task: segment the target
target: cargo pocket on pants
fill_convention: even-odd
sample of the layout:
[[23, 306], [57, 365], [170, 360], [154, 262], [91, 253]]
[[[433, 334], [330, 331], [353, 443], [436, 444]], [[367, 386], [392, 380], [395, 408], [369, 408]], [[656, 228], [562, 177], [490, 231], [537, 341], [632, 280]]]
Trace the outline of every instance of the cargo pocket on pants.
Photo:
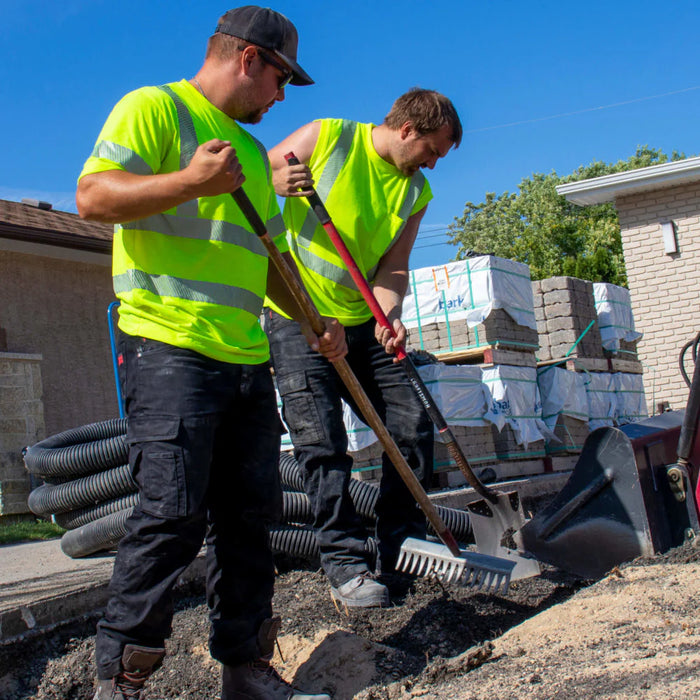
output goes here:
[[129, 418], [126, 441], [129, 446], [130, 462], [133, 466], [133, 476], [139, 487], [141, 509], [147, 514], [168, 519], [185, 516], [187, 512], [187, 499], [183, 452], [182, 447], [173, 442], [178, 436], [180, 425], [180, 419], [176, 417]]
[[277, 378], [278, 390], [283, 401], [283, 409], [284, 419], [292, 434], [294, 445], [312, 445], [323, 441], [325, 437], [325, 431], [305, 371], [298, 371]]

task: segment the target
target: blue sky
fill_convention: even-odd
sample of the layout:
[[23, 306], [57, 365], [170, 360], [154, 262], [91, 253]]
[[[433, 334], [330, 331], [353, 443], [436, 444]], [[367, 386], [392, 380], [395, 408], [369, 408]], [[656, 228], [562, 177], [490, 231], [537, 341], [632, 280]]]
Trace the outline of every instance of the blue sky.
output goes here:
[[[353, 1], [307, 0], [302, 3], [280, 0], [270, 4], [295, 22], [300, 34], [299, 62], [317, 82], [313, 87], [286, 89], [287, 97], [250, 130], [265, 144], [271, 147], [290, 132], [316, 117], [341, 117], [379, 123], [397, 96], [414, 85], [440, 90], [453, 100], [463, 121], [465, 136], [459, 149], [450, 153], [429, 175], [434, 194], [410, 262], [413, 268], [444, 263], [453, 258], [457, 248], [446, 243], [445, 228], [463, 212], [465, 201], [482, 202], [486, 192], [512, 191], [533, 172], [567, 173], [594, 160], [614, 161], [627, 158], [641, 145], [699, 155], [700, 93], [699, 46], [700, 6], [697, 0], [556, 2], [532, 0]], [[144, 84], [159, 84], [192, 76], [202, 63], [205, 44], [220, 14], [233, 6], [207, 0], [52, 0], [0, 0], [0, 131], [3, 147], [0, 162], [0, 198], [18, 200], [24, 197], [47, 199], [58, 209], [76, 211], [73, 199], [76, 178], [112, 105], [125, 93]]]

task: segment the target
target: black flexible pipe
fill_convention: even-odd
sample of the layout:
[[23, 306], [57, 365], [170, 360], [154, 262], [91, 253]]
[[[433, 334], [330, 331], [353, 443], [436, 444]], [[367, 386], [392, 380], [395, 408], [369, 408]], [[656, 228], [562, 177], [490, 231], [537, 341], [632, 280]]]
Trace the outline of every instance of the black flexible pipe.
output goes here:
[[283, 517], [286, 522], [291, 523], [313, 523], [313, 515], [309, 499], [305, 493], [297, 492], [283, 491]]
[[280, 452], [279, 468], [282, 485], [294, 491], [300, 492], [304, 491], [302, 475], [297, 461], [291, 452]]
[[[379, 494], [379, 489], [376, 485], [351, 478], [349, 485], [349, 489], [352, 500], [359, 515], [370, 520], [376, 519], [375, 509]], [[469, 542], [474, 539], [468, 512], [461, 510], [439, 506], [435, 507], [448, 528], [460, 542]], [[291, 453], [281, 453], [280, 460], [280, 471], [283, 483], [289, 486], [298, 485], [301, 491], [301, 472], [297, 461]], [[309, 515], [303, 522], [311, 522], [313, 518]], [[436, 534], [429, 525], [428, 529], [432, 534]], [[310, 507], [307, 500], [307, 505], [310, 514]], [[297, 507], [302, 508], [299, 501]], [[300, 514], [307, 511], [299, 511]]]
[[135, 507], [140, 502], [139, 494], [135, 493], [129, 495], [120, 497], [91, 506], [68, 512], [54, 515], [53, 520], [61, 527], [67, 530], [72, 530], [85, 525], [117, 511]]
[[[274, 553], [283, 553], [307, 559], [317, 559], [320, 553], [318, 544], [312, 528], [301, 526], [290, 526], [274, 527], [270, 532], [270, 544]], [[372, 559], [376, 559], [377, 550], [376, 539], [369, 537], [365, 543], [365, 550]]]
[[108, 421], [90, 424], [60, 433], [37, 443], [26, 450], [24, 456], [25, 465], [30, 472], [44, 477], [59, 476], [80, 476], [119, 466], [128, 461], [128, 450], [124, 437], [126, 433], [126, 419], [113, 419]]
[[126, 533], [126, 521], [134, 509], [128, 508], [108, 515], [73, 530], [66, 532], [61, 539], [61, 549], [68, 556], [72, 558], [80, 558], [101, 551], [107, 551], [115, 548], [120, 540]]
[[[375, 485], [355, 479], [351, 479], [349, 487], [350, 494], [359, 515], [372, 520], [375, 516], [375, 508], [379, 493], [379, 488]], [[303, 480], [298, 462], [291, 452], [281, 452], [279, 466], [282, 484], [290, 489], [299, 492], [304, 492]]]
[[[126, 419], [114, 419], [66, 431], [46, 439], [27, 449], [24, 458], [29, 471], [64, 483], [43, 485], [30, 494], [30, 510], [39, 515], [53, 514], [57, 523], [68, 530], [61, 543], [63, 551], [70, 556], [85, 556], [101, 550], [114, 548], [125, 533], [124, 523], [139, 499], [128, 465], [123, 464], [128, 452], [124, 438], [126, 431]], [[284, 517], [289, 522], [311, 523], [312, 516], [308, 499], [303, 492], [302, 476], [293, 454], [284, 452], [280, 456], [279, 466], [282, 482], [299, 493], [285, 493]], [[379, 493], [378, 486], [351, 478], [349, 490], [358, 514], [370, 520], [375, 519], [375, 508]], [[437, 506], [438, 511], [450, 530], [463, 541], [472, 535], [467, 512]], [[307, 551], [306, 531], [294, 536], [302, 539], [293, 545], [298, 550]], [[279, 541], [292, 537], [285, 528], [276, 536]], [[66, 475], [86, 475], [68, 481]], [[77, 444], [82, 440], [88, 440], [87, 444]]]
[[32, 491], [29, 496], [28, 503], [30, 510], [37, 515], [58, 514], [86, 507], [104, 501], [136, 492], [137, 486], [132, 477], [129, 465], [123, 465], [116, 468], [94, 474], [58, 485], [45, 484]]

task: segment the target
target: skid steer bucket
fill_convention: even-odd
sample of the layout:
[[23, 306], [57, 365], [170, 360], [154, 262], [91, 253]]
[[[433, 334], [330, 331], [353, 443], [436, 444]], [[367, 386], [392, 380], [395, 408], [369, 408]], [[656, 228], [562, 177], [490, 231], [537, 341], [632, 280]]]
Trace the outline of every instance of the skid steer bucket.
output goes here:
[[[688, 475], [679, 472], [675, 454], [683, 412], [670, 412], [621, 429], [600, 427], [590, 434], [569, 480], [549, 505], [529, 521], [515, 536], [520, 548], [542, 561], [586, 578], [599, 578], [617, 565], [643, 555], [651, 555], [681, 544], [698, 532], [697, 512]], [[683, 501], [674, 496], [675, 484], [679, 478], [685, 480]]]

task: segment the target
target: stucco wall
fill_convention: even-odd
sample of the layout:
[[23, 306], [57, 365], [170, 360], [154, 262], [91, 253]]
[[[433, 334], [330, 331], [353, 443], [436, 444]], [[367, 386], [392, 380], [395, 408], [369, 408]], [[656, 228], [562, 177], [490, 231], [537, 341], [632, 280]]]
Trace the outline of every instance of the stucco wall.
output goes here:
[[[700, 182], [655, 191], [619, 197], [616, 202], [620, 220], [624, 254], [636, 328], [645, 334], [638, 347], [640, 359], [645, 365], [645, 386], [650, 412], [660, 401], [668, 401], [672, 409], [685, 408], [688, 392], [678, 369], [678, 355], [684, 344], [693, 339], [700, 330]], [[677, 255], [665, 254], [660, 223], [669, 220], [675, 221], [679, 251]], [[691, 374], [693, 369], [686, 364]]]
[[7, 352], [41, 354], [45, 431], [48, 436], [63, 430], [118, 416], [118, 410], [107, 322], [107, 307], [114, 300], [109, 264], [92, 264], [4, 250], [0, 250], [0, 327], [5, 330]]

